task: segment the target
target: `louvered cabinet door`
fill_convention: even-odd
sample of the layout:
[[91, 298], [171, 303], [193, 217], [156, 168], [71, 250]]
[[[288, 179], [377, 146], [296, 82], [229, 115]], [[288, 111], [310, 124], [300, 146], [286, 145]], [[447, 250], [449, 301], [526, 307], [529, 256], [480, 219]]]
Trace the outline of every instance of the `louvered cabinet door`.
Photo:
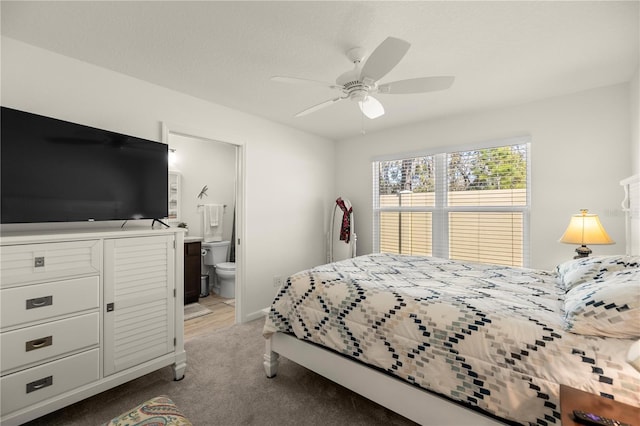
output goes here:
[[107, 376], [174, 351], [175, 292], [175, 251], [173, 234], [160, 236], [110, 239], [104, 241], [104, 375]]

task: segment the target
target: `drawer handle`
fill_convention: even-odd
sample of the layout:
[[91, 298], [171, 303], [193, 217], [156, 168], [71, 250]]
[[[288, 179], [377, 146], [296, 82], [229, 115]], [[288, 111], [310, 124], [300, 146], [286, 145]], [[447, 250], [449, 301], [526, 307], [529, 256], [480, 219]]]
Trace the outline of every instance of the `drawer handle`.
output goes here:
[[31, 309], [43, 307], [52, 305], [53, 301], [53, 296], [44, 296], [46, 297], [35, 298], [26, 300], [26, 309]]
[[43, 256], [41, 257], [35, 257], [34, 260], [34, 266], [35, 268], [44, 267], [45, 265], [45, 257]]
[[43, 348], [52, 345], [52, 336], [48, 336], [46, 337], [40, 338], [25, 342], [25, 348], [26, 352]]
[[53, 376], [49, 376], [26, 384], [26, 393], [30, 393], [41, 389], [52, 385], [53, 383]]

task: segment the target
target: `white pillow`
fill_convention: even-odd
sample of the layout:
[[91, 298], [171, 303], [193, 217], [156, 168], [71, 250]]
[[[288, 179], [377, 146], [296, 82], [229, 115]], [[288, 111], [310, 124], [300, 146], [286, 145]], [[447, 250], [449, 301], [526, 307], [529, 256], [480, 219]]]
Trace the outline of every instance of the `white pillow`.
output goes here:
[[624, 269], [607, 273], [605, 279], [592, 280], [575, 286], [565, 294], [564, 317], [565, 327], [568, 331], [578, 334], [606, 337], [625, 338], [635, 338], [640, 337], [640, 267]]
[[560, 282], [565, 288], [566, 293], [576, 286], [592, 280], [607, 279], [607, 276], [614, 272], [630, 268], [640, 268], [640, 256], [612, 255], [607, 256], [596, 256], [571, 260], [558, 265], [556, 268]]

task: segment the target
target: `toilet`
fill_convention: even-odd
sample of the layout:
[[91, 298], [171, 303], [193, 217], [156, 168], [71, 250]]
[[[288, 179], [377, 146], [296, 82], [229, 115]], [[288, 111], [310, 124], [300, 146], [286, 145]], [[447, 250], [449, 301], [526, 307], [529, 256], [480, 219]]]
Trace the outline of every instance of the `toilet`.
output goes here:
[[204, 252], [203, 259], [203, 264], [214, 269], [215, 277], [214, 289], [222, 298], [235, 298], [235, 263], [226, 261], [227, 259], [230, 243], [230, 241], [222, 241], [218, 242], [202, 242], [202, 248]]

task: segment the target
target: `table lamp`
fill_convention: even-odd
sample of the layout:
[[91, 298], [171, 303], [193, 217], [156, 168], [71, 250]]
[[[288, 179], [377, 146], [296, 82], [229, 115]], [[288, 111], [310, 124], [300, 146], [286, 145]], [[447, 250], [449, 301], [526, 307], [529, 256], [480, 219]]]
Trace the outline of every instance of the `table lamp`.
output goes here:
[[576, 250], [577, 255], [573, 259], [588, 257], [592, 250], [587, 247], [587, 244], [591, 245], [598, 244], [614, 244], [614, 242], [605, 231], [599, 219], [598, 215], [594, 214], [588, 214], [588, 209], [581, 209], [581, 214], [572, 215], [569, 225], [559, 241], [563, 243], [572, 244], [581, 244]]

